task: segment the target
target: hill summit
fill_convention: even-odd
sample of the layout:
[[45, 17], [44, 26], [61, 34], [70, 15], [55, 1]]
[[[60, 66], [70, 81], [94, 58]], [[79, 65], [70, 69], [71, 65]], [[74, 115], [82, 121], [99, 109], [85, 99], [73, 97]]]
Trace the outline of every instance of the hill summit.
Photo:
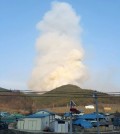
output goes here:
[[[37, 99], [39, 103], [39, 105], [41, 105], [43, 107], [47, 105], [50, 106], [54, 105], [55, 106], [65, 106], [71, 101], [69, 100], [74, 100], [78, 105], [82, 103], [82, 105], [87, 105], [85, 104], [93, 103], [93, 92], [95, 91], [88, 89], [83, 89], [75, 85], [74, 85], [68, 84], [70, 85], [64, 85], [62, 86], [47, 92], [39, 96], [39, 98], [37, 98]], [[106, 95], [106, 94], [98, 92], [99, 94], [103, 94]]]

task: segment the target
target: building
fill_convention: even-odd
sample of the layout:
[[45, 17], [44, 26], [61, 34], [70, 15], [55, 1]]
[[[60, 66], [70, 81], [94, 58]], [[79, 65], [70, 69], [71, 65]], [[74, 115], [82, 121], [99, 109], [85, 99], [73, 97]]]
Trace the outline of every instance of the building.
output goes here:
[[22, 119], [18, 120], [17, 127], [17, 129], [29, 131], [33, 130], [36, 131], [40, 130], [38, 131], [43, 131], [49, 128], [51, 121], [52, 123], [55, 119], [55, 114], [51, 112], [45, 110], [41, 110], [39, 111], [34, 114], [28, 116]]
[[50, 128], [55, 132], [59, 133], [59, 132], [63, 133], [67, 133], [69, 131], [68, 128], [68, 124], [69, 126], [68, 121], [66, 121], [58, 119], [59, 120], [54, 120], [56, 121], [52, 122]]
[[41, 110], [39, 111], [34, 114], [28, 116], [22, 119], [18, 120], [17, 127], [17, 129], [24, 131], [46, 131], [61, 132], [68, 132], [68, 123], [64, 121], [62, 121], [59, 119], [55, 119], [55, 117], [58, 117], [55, 113], [47, 111], [48, 110]]

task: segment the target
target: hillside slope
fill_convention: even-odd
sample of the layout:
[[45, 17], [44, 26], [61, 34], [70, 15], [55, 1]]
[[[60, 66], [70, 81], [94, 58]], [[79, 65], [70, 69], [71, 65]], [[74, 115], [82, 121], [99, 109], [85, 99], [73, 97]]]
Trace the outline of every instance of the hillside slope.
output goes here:
[[0, 87], [0, 91], [7, 91], [9, 89], [7, 89]]
[[10, 112], [22, 110], [29, 111], [31, 111], [32, 108], [31, 104], [33, 103], [31, 98], [29, 97], [25, 97], [27, 96], [19, 91], [11, 90], [9, 90], [4, 88], [0, 88], [0, 111], [6, 111]]
[[[77, 86], [73, 85], [65, 85], [60, 87], [59, 87], [46, 93], [42, 95], [39, 96], [41, 97], [34, 98], [36, 103], [36, 107], [44, 107], [49, 106], [47, 107], [58, 106], [64, 106], [69, 105], [70, 100], [74, 100], [75, 102], [78, 106], [81, 105], [87, 105], [92, 104], [94, 103], [93, 94], [94, 91], [89, 89], [90, 90], [86, 89], [83, 89]], [[99, 105], [100, 104], [119, 104], [119, 102], [120, 98], [116, 97], [113, 97], [105, 93], [97, 92], [98, 96]]]
[[[73, 85], [65, 85], [60, 87], [59, 87], [43, 94], [42, 95], [35, 93], [26, 94], [19, 92], [11, 92], [13, 91], [8, 92], [0, 92], [0, 105], [1, 109], [9, 111], [28, 111], [30, 112], [35, 111], [38, 109], [48, 108], [57, 107], [64, 107], [69, 106], [70, 100], [73, 100], [76, 104], [78, 106], [83, 106], [91, 104], [94, 104], [93, 92], [94, 92], [93, 90], [83, 89], [77, 86]], [[98, 96], [98, 100], [99, 108], [103, 108], [103, 104], [107, 104], [107, 105], [111, 104], [115, 105], [115, 104], [119, 105], [120, 99], [120, 97], [111, 96], [107, 94], [103, 93], [97, 92]], [[1, 88], [1, 91], [2, 91], [3, 88]], [[5, 89], [4, 91], [6, 91]], [[9, 96], [6, 96], [7, 95]]]

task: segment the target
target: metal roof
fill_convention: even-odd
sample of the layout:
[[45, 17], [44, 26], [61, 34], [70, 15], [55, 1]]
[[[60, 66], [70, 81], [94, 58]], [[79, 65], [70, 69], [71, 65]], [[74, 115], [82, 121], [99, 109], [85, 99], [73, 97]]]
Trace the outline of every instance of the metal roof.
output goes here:
[[81, 116], [77, 117], [83, 119], [97, 119], [97, 115], [99, 119], [100, 117], [101, 119], [105, 118], [105, 116], [101, 114], [98, 114], [98, 115], [95, 113], [91, 113], [89, 114], [85, 114]]
[[70, 112], [66, 112], [64, 115], [64, 117], [70, 117], [71, 115], [71, 113]]
[[74, 125], [79, 125], [85, 128], [92, 128], [93, 127], [91, 123], [88, 121], [82, 119], [78, 119], [74, 121], [73, 122]]
[[55, 113], [47, 110], [40, 110], [35, 113], [36, 114], [42, 114], [39, 112], [43, 112], [41, 111], [46, 112], [48, 112], [44, 114], [55, 115]]
[[43, 118], [49, 116], [49, 114], [33, 114], [26, 117], [27, 118]]
[[40, 110], [35, 113], [26, 117], [27, 118], [43, 118], [51, 115], [55, 115], [56, 114], [47, 110]]

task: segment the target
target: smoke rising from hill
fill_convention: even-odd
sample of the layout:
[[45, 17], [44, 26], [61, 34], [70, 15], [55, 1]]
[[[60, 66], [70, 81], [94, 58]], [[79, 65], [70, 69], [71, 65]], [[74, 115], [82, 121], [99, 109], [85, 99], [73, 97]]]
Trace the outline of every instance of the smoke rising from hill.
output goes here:
[[33, 69], [31, 78], [29, 82], [29, 88], [36, 91], [42, 91], [51, 90], [62, 85], [69, 84], [78, 84], [77, 82], [81, 83], [85, 80], [87, 75], [86, 71], [86, 67], [84, 66], [82, 62], [84, 53], [81, 42], [80, 35], [82, 31], [81, 27], [80, 26], [80, 18], [75, 12], [73, 8], [68, 3], [58, 2], [53, 2], [52, 6], [50, 11], [46, 12], [43, 18], [37, 25], [37, 27], [40, 31], [40, 35], [36, 41], [37, 55], [36, 63], [34, 69]]

